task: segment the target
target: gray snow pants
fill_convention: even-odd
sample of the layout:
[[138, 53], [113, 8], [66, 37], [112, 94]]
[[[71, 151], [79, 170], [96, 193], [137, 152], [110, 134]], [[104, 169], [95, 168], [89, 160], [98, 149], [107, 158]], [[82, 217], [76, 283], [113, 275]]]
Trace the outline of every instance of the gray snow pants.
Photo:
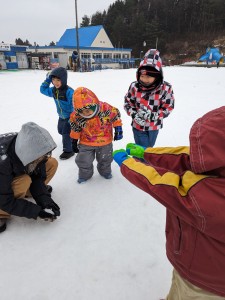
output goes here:
[[79, 144], [78, 149], [79, 147], [79, 152], [76, 156], [75, 161], [79, 169], [79, 175], [78, 173], [79, 178], [81, 178], [87, 180], [91, 178], [93, 176], [94, 170], [93, 162], [96, 156], [97, 164], [97, 169], [99, 173], [99, 174], [103, 176], [111, 173], [111, 164], [113, 160], [112, 154], [113, 150], [113, 147], [111, 142], [110, 144], [103, 146], [90, 146]]

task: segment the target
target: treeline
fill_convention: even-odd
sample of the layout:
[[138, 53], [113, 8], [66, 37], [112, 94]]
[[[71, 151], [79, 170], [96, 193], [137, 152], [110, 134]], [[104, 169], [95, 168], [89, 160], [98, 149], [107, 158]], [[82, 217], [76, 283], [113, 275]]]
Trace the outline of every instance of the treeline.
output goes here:
[[19, 38], [15, 40], [15, 44], [17, 45], [28, 46], [32, 46], [32, 45], [27, 39], [24, 41], [20, 38]]
[[116, 47], [132, 48], [135, 56], [139, 55], [140, 49], [143, 49], [143, 43], [146, 42], [146, 48], [157, 47], [162, 51], [166, 52], [170, 43], [176, 40], [195, 39], [211, 39], [216, 36], [225, 32], [225, 0], [123, 0], [118, 0], [109, 6], [107, 11], [100, 12], [98, 11], [89, 18], [86, 14], [82, 19], [80, 26], [99, 25], [103, 25], [115, 48]]
[[[15, 40], [15, 44], [17, 45], [28, 46], [36, 46], [38, 47], [39, 45], [35, 43], [34, 44], [34, 45], [31, 44], [27, 39], [24, 41], [20, 38], [16, 39]], [[55, 42], [53, 41], [51, 42], [50, 42], [48, 46], [55, 46]], [[47, 46], [46, 44], [45, 46]]]

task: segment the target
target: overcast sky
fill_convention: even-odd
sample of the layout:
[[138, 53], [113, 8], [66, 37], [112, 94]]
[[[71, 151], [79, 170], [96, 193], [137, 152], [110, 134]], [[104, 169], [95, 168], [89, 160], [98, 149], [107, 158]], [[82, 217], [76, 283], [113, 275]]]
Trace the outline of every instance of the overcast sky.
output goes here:
[[[75, 0], [0, 0], [1, 17], [0, 20], [0, 42], [14, 44], [16, 38], [20, 38], [24, 41], [27, 39], [32, 44], [35, 42], [41, 46], [42, 45], [48, 44], [52, 41], [57, 42], [60, 38], [66, 29], [75, 27], [76, 22], [75, 19]], [[90, 16], [94, 14], [98, 11], [102, 12], [108, 9], [109, 5], [115, 2], [117, 0], [77, 0], [78, 22], [80, 23], [84, 15]]]

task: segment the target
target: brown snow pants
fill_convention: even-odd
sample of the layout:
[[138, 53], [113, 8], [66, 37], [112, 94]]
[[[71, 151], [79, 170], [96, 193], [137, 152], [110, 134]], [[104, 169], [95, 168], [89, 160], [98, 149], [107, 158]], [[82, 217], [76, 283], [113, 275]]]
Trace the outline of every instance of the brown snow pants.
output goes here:
[[176, 270], [174, 268], [173, 273], [173, 275], [171, 287], [168, 295], [166, 299], [167, 300], [225, 300], [225, 297], [218, 296], [202, 289], [192, 284], [188, 281], [182, 278]]
[[[25, 174], [14, 178], [13, 182], [12, 183], [12, 187], [14, 194], [15, 199], [21, 198], [25, 198], [26, 195], [29, 195], [29, 189], [31, 182], [31, 178], [29, 175]], [[54, 157], [53, 159], [52, 157], [48, 159], [46, 163], [46, 177], [45, 184], [48, 184], [55, 174], [58, 166], [58, 162]], [[9, 218], [10, 216], [9, 214], [0, 209], [0, 218]]]

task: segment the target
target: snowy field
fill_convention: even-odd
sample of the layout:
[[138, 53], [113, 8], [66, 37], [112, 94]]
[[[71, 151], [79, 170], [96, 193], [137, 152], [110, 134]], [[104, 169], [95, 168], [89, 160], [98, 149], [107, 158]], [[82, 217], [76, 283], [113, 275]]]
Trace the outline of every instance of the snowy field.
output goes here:
[[[150, 196], [129, 183], [121, 174], [118, 165], [113, 162], [113, 179], [107, 180], [98, 175], [96, 170], [92, 179], [83, 185], [77, 184], [77, 169], [73, 157], [67, 161], [59, 161], [59, 168], [51, 183], [54, 189], [52, 196], [61, 208], [61, 217], [52, 223], [30, 220], [24, 218], [12, 217], [5, 232], [0, 235], [0, 257], [1, 265], [0, 280], [1, 300], [157, 300], [166, 296], [170, 286], [172, 268], [166, 257], [165, 248], [165, 208]], [[164, 67], [164, 78], [173, 85], [175, 100], [175, 108], [171, 115], [166, 119], [157, 139], [156, 146], [176, 146], [189, 144], [189, 131], [194, 121], [207, 112], [225, 104], [225, 68]], [[0, 133], [19, 131], [23, 123], [33, 121], [49, 130], [58, 146], [52, 155], [57, 158], [62, 153], [61, 137], [57, 132], [57, 116], [54, 100], [39, 93], [39, 87], [48, 72], [37, 70], [25, 70], [13, 72], [0, 71]], [[85, 86], [94, 91], [101, 101], [106, 101], [120, 109], [123, 121], [124, 139], [114, 143], [114, 150], [124, 148], [128, 142], [133, 142], [131, 119], [123, 111], [123, 98], [130, 84], [136, 77], [134, 68], [127, 70], [108, 70], [89, 73], [68, 73], [68, 84], [72, 87]]]

